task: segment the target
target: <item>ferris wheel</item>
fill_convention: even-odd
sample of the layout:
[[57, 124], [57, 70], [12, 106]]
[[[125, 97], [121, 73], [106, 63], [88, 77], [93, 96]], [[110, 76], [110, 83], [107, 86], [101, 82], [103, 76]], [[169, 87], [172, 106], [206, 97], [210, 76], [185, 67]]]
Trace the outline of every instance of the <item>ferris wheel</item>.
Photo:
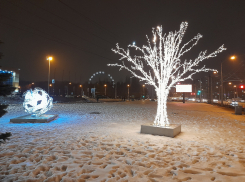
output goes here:
[[95, 78], [97, 75], [104, 75], [108, 76], [108, 77], [111, 81], [113, 85], [114, 88], [115, 83], [113, 77], [109, 74], [107, 74], [103, 71], [99, 71], [94, 73], [93, 73], [89, 79], [89, 83], [88, 81], [89, 85], [94, 77]]

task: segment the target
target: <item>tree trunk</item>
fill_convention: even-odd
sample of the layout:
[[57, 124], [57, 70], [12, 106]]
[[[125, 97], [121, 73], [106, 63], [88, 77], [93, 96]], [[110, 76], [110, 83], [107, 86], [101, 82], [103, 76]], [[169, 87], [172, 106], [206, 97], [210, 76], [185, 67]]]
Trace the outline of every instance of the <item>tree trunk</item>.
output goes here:
[[157, 113], [155, 118], [154, 125], [159, 126], [164, 126], [169, 125], [168, 117], [167, 112], [167, 100], [169, 92], [169, 91], [165, 89], [163, 92], [162, 91], [161, 93], [159, 88], [157, 92]]

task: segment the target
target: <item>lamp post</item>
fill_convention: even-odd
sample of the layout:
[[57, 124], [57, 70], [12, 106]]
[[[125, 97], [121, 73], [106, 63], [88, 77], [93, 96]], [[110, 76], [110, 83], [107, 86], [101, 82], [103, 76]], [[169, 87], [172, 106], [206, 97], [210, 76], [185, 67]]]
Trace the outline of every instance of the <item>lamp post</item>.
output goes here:
[[106, 89], [107, 85], [105, 84], [104, 83], [105, 91], [105, 97], [106, 95]]
[[54, 58], [50, 57], [47, 57], [47, 59], [49, 62], [49, 66], [48, 79], [48, 95], [49, 93], [49, 87], [50, 73], [50, 61]]
[[143, 100], [145, 97], [144, 98], [145, 95], [145, 85], [143, 85]]
[[82, 85], [79, 85], [79, 86], [81, 89], [81, 98], [83, 96], [82, 91]]
[[221, 64], [221, 89], [220, 87], [221, 91], [221, 106], [223, 106], [223, 81], [222, 68], [222, 61]]
[[127, 85], [128, 89], [128, 101], [129, 99], [129, 89], [130, 85], [129, 84]]
[[[220, 85], [221, 93], [221, 106], [223, 106], [223, 64], [222, 66], [223, 62], [221, 62], [221, 87]], [[235, 60], [236, 58], [236, 56], [232, 56], [231, 55], [230, 60]]]
[[237, 87], [238, 86], [234, 85], [235, 90], [234, 93], [234, 97], [235, 99], [235, 94], [237, 94], [237, 99], [238, 97]]
[[69, 86], [70, 84], [71, 86], [71, 82], [69, 82], [69, 84], [67, 87], [67, 95], [69, 95]]

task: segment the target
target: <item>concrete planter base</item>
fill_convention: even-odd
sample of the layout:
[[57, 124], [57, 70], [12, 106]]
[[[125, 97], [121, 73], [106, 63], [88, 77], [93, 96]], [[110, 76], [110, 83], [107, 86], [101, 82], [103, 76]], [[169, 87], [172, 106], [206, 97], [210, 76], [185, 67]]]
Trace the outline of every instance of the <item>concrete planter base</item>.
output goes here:
[[42, 114], [44, 115], [40, 115], [39, 117], [32, 117], [31, 115], [27, 115], [11, 119], [10, 120], [11, 123], [46, 123], [51, 121], [57, 118], [59, 116], [57, 115], [52, 115]]
[[181, 132], [181, 125], [173, 124], [168, 125], [170, 126], [166, 126], [158, 127], [160, 126], [155, 126], [152, 124], [143, 124], [142, 126], [141, 124], [141, 129], [140, 133], [156, 135], [171, 137], [175, 137], [177, 135]]

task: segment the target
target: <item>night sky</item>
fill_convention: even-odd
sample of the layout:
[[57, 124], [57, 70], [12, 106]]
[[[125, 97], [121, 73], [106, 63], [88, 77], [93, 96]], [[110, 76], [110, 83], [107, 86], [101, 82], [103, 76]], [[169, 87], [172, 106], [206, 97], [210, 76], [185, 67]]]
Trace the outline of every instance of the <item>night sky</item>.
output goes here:
[[[48, 62], [45, 57], [50, 55], [55, 58], [51, 63], [51, 79], [55, 76], [56, 80], [62, 80], [63, 69], [64, 75], [63, 80], [69, 80], [69, 71], [70, 73], [70, 81], [83, 82], [87, 81], [94, 72], [103, 71], [112, 75], [116, 81], [124, 80], [126, 75], [130, 75], [125, 71], [119, 72], [117, 67], [108, 67], [107, 64], [117, 62], [120, 57], [111, 51], [111, 48], [115, 48], [116, 43], [125, 48], [130, 44], [135, 41], [139, 47], [146, 43], [146, 35], [152, 37], [152, 27], [162, 25], [165, 33], [172, 31], [179, 30], [180, 22], [187, 21], [189, 25], [183, 41], [184, 43], [199, 33], [203, 35], [197, 46], [190, 52], [186, 58], [193, 59], [198, 55], [200, 51], [206, 50], [210, 53], [214, 51], [223, 44], [228, 49], [224, 52], [219, 54], [216, 58], [210, 59], [204, 62], [210, 68], [220, 69], [220, 63], [224, 60], [224, 73], [240, 67], [241, 63], [245, 58], [245, 0], [239, 0], [140, 0], [75, 0], [71, 1], [65, 0], [0, 0], [0, 40], [5, 43], [0, 45], [0, 51], [4, 56], [0, 62], [1, 67], [16, 68], [21, 69], [20, 74], [20, 79], [27, 81], [46, 81], [48, 76]], [[234, 54], [242, 56], [232, 64], [228, 57]], [[195, 77], [200, 77], [204, 75], [198, 75]]]

